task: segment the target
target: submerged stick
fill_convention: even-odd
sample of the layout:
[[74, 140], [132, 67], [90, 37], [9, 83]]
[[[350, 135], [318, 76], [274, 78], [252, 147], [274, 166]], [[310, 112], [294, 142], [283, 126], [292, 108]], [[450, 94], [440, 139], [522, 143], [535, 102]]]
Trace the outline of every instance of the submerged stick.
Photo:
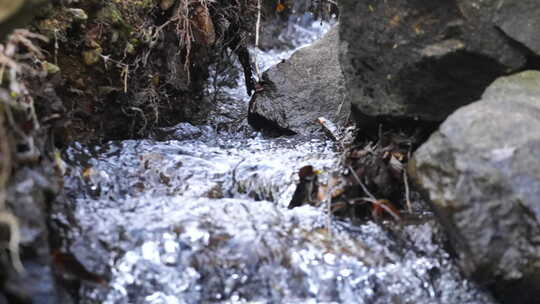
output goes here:
[[405, 188], [405, 197], [407, 206], [409, 213], [412, 213], [412, 205], [410, 199], [410, 193], [408, 181], [407, 171], [405, 170], [403, 170], [403, 176]]
[[[405, 188], [405, 197], [407, 206], [409, 213], [412, 213], [412, 205], [410, 199], [410, 192], [408, 180], [407, 170], [404, 169], [403, 172], [403, 176]], [[407, 156], [407, 161], [409, 161], [411, 157], [411, 150], [409, 146], [409, 150]]]
[[356, 180], [363, 190], [372, 200], [376, 200], [375, 196], [372, 194], [370, 192], [367, 188], [362, 182], [361, 180], [353, 169], [352, 166], [349, 165], [348, 167], [351, 172]]

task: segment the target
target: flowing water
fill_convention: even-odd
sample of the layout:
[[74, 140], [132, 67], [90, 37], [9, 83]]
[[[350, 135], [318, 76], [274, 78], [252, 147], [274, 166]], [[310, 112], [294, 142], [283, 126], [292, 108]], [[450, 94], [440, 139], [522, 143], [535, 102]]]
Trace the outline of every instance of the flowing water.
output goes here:
[[[290, 210], [286, 208], [294, 191], [298, 168], [310, 164], [328, 174], [338, 169], [339, 154], [333, 143], [322, 138], [293, 137], [265, 138], [253, 131], [234, 134], [219, 132], [209, 126], [194, 126], [185, 123], [165, 130], [154, 139], [111, 142], [101, 146], [72, 145], [64, 154], [67, 167], [65, 178], [66, 199], [64, 204], [56, 207], [54, 218], [60, 228], [64, 251], [70, 252], [90, 271], [107, 278], [108, 284], [84, 282], [74, 291], [80, 303], [424, 303], [493, 303], [482, 291], [461, 276], [443, 245], [444, 240], [439, 225], [428, 216], [415, 224], [362, 222], [353, 224], [345, 220], [332, 219], [330, 227], [325, 207], [304, 206]], [[316, 25], [301, 28], [311, 41], [329, 27]], [[243, 107], [247, 107], [241, 86], [227, 93]], [[280, 60], [284, 54], [266, 53], [264, 63]]]

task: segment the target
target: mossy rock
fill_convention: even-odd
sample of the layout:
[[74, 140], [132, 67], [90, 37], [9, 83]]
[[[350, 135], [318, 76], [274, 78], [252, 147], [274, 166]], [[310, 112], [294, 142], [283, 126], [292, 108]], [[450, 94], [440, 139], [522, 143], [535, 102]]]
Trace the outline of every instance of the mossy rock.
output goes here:
[[61, 71], [60, 67], [58, 65], [51, 63], [47, 61], [43, 61], [42, 64], [43, 69], [50, 75], [55, 74]]
[[167, 10], [173, 6], [175, 2], [175, 0], [161, 0], [160, 3], [160, 8], [163, 10]]
[[111, 3], [99, 10], [96, 16], [96, 20], [107, 24], [120, 24], [125, 23], [121, 12], [114, 3]]
[[72, 15], [74, 20], [82, 21], [86, 21], [88, 18], [88, 16], [86, 12], [82, 9], [75, 8], [71, 8], [66, 10]]
[[1, 23], [15, 14], [19, 11], [26, 1], [24, 0], [0, 0], [0, 23]]
[[83, 62], [88, 66], [90, 66], [95, 64], [100, 61], [100, 56], [102, 53], [102, 49], [99, 47], [94, 49], [84, 51], [82, 52]]
[[24, 27], [39, 11], [38, 9], [43, 4], [47, 2], [47, 0], [0, 0], [0, 41], [4, 39], [6, 35], [13, 31], [16, 28]]

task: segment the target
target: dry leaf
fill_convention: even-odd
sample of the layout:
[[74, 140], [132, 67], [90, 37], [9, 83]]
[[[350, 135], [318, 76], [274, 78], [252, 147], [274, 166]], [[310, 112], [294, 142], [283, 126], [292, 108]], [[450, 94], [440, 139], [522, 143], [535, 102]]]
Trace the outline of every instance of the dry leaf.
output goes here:
[[278, 3], [276, 7], [276, 11], [279, 13], [281, 13], [286, 10], [287, 7], [283, 4], [281, 2], [279, 3]]

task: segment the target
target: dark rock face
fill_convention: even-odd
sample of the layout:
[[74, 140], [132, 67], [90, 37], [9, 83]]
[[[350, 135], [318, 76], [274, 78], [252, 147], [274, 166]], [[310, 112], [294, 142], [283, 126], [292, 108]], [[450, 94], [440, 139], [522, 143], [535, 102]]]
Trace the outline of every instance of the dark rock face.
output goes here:
[[257, 128], [265, 128], [269, 126], [286, 131], [302, 134], [308, 134], [320, 129], [320, 125], [316, 124], [316, 119], [322, 116], [341, 125], [345, 123], [349, 114], [350, 108], [345, 91], [343, 75], [338, 60], [338, 30], [336, 26], [319, 41], [310, 46], [299, 50], [288, 60], [281, 62], [263, 74], [263, 90], [256, 93], [250, 102], [249, 113], [250, 124]]
[[[19, 168], [13, 176], [8, 187], [6, 200], [9, 208], [18, 219], [20, 234], [20, 256], [26, 272], [20, 273], [13, 268], [13, 262], [0, 257], [0, 267], [2, 273], [0, 277], [0, 304], [3, 293], [10, 303], [59, 303], [52, 272], [49, 244], [49, 238], [47, 222], [48, 216], [48, 206], [58, 190], [58, 185], [55, 181], [54, 169], [51, 162], [44, 160], [37, 166]], [[5, 230], [6, 226], [2, 224], [0, 229], [3, 237]]]
[[354, 0], [344, 0], [339, 2], [340, 8], [340, 59], [354, 110], [371, 117], [385, 117], [416, 118], [426, 121], [436, 122], [444, 120], [449, 114], [459, 107], [479, 99], [486, 86], [499, 76], [523, 68], [526, 63], [526, 56], [502, 33], [491, 24], [485, 22], [478, 18], [466, 18], [455, 1], [401, 0], [379, 1], [371, 3]]
[[510, 38], [522, 44], [537, 55], [540, 55], [540, 36], [537, 35], [540, 28], [540, 2], [533, 0], [518, 1], [478, 0], [459, 0], [459, 5], [463, 13], [469, 18], [480, 19], [486, 22], [491, 22], [507, 35]]
[[540, 303], [540, 205], [538, 199], [540, 195], [540, 135], [537, 131], [540, 127], [540, 72], [529, 71], [507, 77], [499, 78], [484, 92], [482, 100], [462, 108], [451, 115], [423, 146], [416, 151], [411, 167], [418, 181], [427, 192], [442, 221], [446, 222], [455, 248], [459, 255], [462, 268], [483, 283], [491, 285], [493, 293], [505, 303], [511, 303], [510, 299], [520, 298], [520, 303]]

